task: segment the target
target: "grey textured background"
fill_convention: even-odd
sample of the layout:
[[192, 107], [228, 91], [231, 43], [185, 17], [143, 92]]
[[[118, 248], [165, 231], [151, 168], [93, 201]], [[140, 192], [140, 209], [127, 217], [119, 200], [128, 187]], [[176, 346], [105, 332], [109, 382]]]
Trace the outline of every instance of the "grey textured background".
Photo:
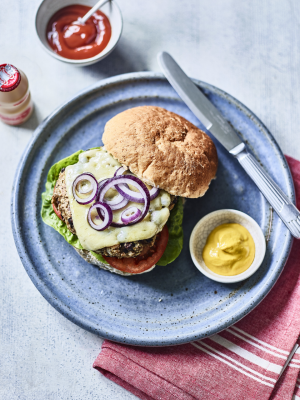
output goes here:
[[1, 299], [0, 314], [1, 318], [0, 337], [0, 398], [4, 400], [83, 399], [100, 399], [127, 400], [137, 398], [104, 378], [91, 366], [100, 350], [102, 340], [74, 325], [53, 309], [41, 296], [25, 273], [15, 248], [10, 227], [10, 196], [15, 170], [22, 153], [36, 126], [55, 108], [80, 90], [100, 79], [123, 73], [144, 70], [159, 70], [156, 58], [157, 51], [165, 50], [170, 52], [190, 76], [206, 81], [225, 90], [248, 106], [269, 128], [286, 154], [300, 159], [299, 111], [300, 81], [300, 3], [296, 0], [191, 0], [187, 1], [161, 0], [117, 0], [124, 17], [124, 29], [122, 37], [115, 51], [103, 61], [90, 67], [76, 68], [59, 62], [46, 54], [37, 41], [34, 29], [34, 19], [39, 0], [1, 0], [0, 25], [0, 63], [13, 63], [27, 74], [36, 108], [33, 117], [21, 127], [15, 128], [0, 123], [0, 167], [1, 175], [0, 196], [0, 295]]

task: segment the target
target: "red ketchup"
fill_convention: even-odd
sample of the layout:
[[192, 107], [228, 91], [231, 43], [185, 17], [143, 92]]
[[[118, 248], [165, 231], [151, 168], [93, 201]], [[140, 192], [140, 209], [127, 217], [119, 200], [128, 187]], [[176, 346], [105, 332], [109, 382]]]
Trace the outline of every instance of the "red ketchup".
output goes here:
[[107, 45], [111, 37], [111, 26], [109, 20], [105, 14], [98, 10], [83, 24], [78, 24], [78, 18], [81, 18], [92, 8], [84, 5], [72, 5], [63, 8], [56, 12], [51, 18], [48, 23], [46, 33], [48, 42], [51, 47], [56, 53], [65, 58], [81, 60], [93, 57], [102, 52]]

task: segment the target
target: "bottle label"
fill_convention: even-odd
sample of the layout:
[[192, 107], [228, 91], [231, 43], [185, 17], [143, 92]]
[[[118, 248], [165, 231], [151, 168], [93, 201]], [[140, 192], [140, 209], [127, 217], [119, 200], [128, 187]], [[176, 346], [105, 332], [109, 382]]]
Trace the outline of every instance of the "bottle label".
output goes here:
[[12, 125], [18, 125], [25, 121], [31, 112], [32, 112], [33, 106], [34, 105], [30, 104], [27, 109], [26, 109], [19, 114], [12, 116], [2, 115], [0, 112], [0, 120], [1, 120], [7, 124]]

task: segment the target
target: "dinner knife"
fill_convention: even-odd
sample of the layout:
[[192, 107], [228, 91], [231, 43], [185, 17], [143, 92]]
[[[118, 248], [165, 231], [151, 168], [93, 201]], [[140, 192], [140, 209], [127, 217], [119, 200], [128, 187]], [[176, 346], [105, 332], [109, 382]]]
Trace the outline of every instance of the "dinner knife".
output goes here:
[[300, 212], [285, 194], [260, 165], [254, 157], [248, 150], [245, 144], [240, 138], [232, 127], [218, 110], [184, 72], [170, 55], [166, 52], [162, 52], [158, 54], [158, 61], [165, 76], [182, 99], [195, 115], [204, 125], [218, 140], [239, 162], [247, 173], [252, 179], [273, 208], [295, 238], [300, 238]]

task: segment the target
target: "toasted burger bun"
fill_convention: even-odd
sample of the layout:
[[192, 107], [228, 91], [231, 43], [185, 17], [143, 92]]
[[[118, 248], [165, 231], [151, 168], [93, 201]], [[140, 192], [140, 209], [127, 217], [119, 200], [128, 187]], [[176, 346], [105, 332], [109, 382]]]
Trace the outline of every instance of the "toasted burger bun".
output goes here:
[[192, 198], [203, 196], [207, 190], [211, 181], [215, 177], [218, 163], [217, 151], [213, 142], [206, 134], [184, 118], [174, 113], [159, 107], [151, 106], [143, 106], [129, 109], [115, 116], [106, 124], [103, 136], [103, 142], [107, 151], [122, 164], [126, 166], [142, 180], [150, 185], [161, 188], [173, 195]]
[[113, 267], [108, 264], [105, 264], [100, 261], [95, 257], [89, 251], [81, 249], [76, 249], [78, 248], [73, 247], [78, 254], [86, 261], [91, 264], [98, 266], [98, 267], [123, 276], [129, 276], [141, 274], [146, 273], [151, 271], [155, 268], [156, 264], [147, 270], [140, 273], [134, 273], [134, 274], [121, 271]]

